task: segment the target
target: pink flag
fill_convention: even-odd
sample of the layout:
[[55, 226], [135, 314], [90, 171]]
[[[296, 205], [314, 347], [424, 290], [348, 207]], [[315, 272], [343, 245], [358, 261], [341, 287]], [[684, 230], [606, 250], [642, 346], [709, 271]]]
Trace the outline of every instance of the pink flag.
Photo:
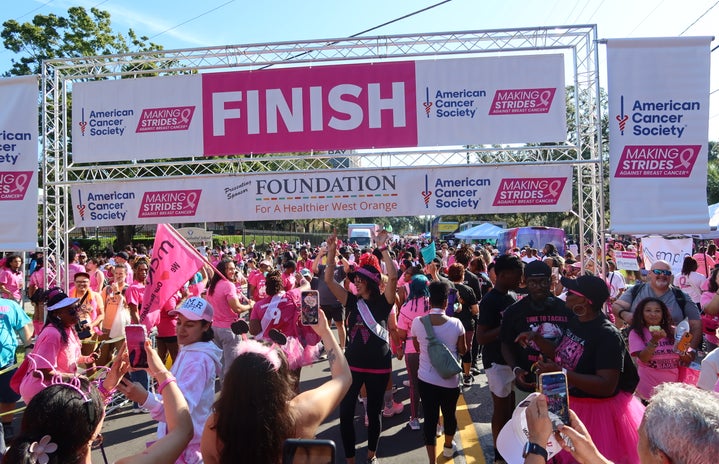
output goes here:
[[140, 317], [140, 322], [146, 325], [149, 331], [159, 321], [160, 311], [162, 307], [184, 284], [190, 280], [201, 267], [207, 263], [195, 248], [188, 242], [169, 224], [158, 224], [152, 255], [148, 272]]

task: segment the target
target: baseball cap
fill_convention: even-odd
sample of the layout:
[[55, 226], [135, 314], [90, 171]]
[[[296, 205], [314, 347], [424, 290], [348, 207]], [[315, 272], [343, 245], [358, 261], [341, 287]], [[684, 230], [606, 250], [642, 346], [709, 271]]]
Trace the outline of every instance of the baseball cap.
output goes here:
[[258, 264], [261, 266], [265, 266], [272, 267], [272, 263], [268, 260], [263, 260]]
[[52, 311], [65, 308], [70, 306], [78, 302], [80, 300], [77, 298], [71, 298], [57, 287], [55, 287], [48, 290], [45, 294], [46, 303], [46, 307], [48, 311]]
[[[526, 410], [534, 398], [541, 393], [535, 392], [528, 396], [525, 400], [519, 403], [515, 409], [509, 422], [507, 422], [500, 432], [497, 439], [497, 448], [506, 462], [509, 464], [524, 464], [524, 459], [522, 456], [523, 448], [528, 439], [529, 434], [526, 417]], [[541, 446], [544, 446], [548, 454], [548, 460], [562, 450], [554, 435], [550, 435], [549, 442], [545, 444], [537, 443]]]
[[124, 259], [127, 260], [129, 259], [129, 255], [125, 252], [123, 251], [122, 251], [115, 253], [114, 257], [119, 257]]
[[300, 272], [302, 276], [312, 276], [312, 272], [308, 269], [307, 268], [303, 268]]
[[542, 261], [537, 260], [529, 263], [525, 266], [524, 270], [524, 274], [525, 278], [536, 277], [551, 277], [551, 268], [546, 264]]
[[599, 277], [587, 275], [582, 275], [575, 279], [569, 279], [562, 277], [560, 281], [563, 286], [569, 290], [573, 291], [582, 295], [590, 301], [592, 305], [601, 305], [608, 299], [610, 295], [608, 287], [605, 281]]
[[205, 320], [212, 323], [214, 311], [212, 307], [205, 299], [198, 297], [192, 297], [185, 300], [179, 308], [169, 311], [168, 315], [173, 316], [180, 314], [190, 320], [196, 321], [201, 320]]

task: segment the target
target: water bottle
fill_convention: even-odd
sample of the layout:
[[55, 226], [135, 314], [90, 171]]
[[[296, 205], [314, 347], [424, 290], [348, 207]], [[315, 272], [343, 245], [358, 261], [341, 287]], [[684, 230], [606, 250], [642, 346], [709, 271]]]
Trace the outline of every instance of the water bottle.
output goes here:
[[692, 339], [692, 335], [689, 331], [689, 324], [687, 319], [683, 319], [676, 327], [675, 332], [675, 336], [674, 351], [681, 355], [686, 354]]

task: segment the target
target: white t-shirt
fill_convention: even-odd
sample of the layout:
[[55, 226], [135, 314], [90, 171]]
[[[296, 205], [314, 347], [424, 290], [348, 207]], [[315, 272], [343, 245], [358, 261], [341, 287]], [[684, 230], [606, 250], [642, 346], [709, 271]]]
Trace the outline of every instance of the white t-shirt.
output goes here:
[[[456, 388], [459, 384], [459, 374], [446, 379], [442, 378], [432, 366], [428, 353], [428, 344], [426, 331], [420, 316], [412, 321], [412, 332], [417, 339], [420, 345], [420, 353], [418, 375], [419, 379], [430, 384], [447, 388]], [[456, 357], [457, 353], [457, 341], [460, 336], [464, 336], [465, 331], [461, 321], [457, 318], [450, 318], [442, 325], [433, 326], [435, 337], [447, 347]]]
[[701, 364], [701, 372], [696, 386], [705, 390], [719, 392], [719, 348], [716, 348], [704, 358]]
[[610, 288], [610, 297], [616, 299], [620, 293], [622, 289], [626, 289], [626, 283], [624, 278], [620, 272], [616, 271], [613, 271], [608, 274], [606, 281]]

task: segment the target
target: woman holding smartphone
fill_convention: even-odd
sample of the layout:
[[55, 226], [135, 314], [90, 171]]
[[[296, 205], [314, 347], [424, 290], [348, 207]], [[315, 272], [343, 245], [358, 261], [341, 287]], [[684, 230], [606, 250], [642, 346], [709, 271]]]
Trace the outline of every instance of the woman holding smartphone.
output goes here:
[[[170, 371], [174, 377], [188, 404], [194, 428], [194, 434], [178, 461], [187, 464], [202, 463], [200, 448], [202, 431], [210, 414], [214, 398], [215, 378], [221, 373], [221, 351], [212, 341], [214, 336], [212, 328], [213, 308], [205, 299], [193, 297], [186, 300], [176, 309], [170, 311], [170, 315], [177, 318], [177, 338], [181, 347], [179, 354]], [[117, 387], [123, 394], [149, 411], [154, 420], [158, 421], [158, 439], [163, 437], [169, 432], [162, 393], [163, 385], [159, 386], [156, 394], [151, 394], [138, 383], [123, 382]]]
[[[639, 379], [622, 336], [618, 329], [612, 324], [601, 309], [610, 296], [605, 280], [594, 276], [581, 276], [576, 279], [561, 278], [562, 284], [567, 290], [566, 304], [576, 316], [570, 320], [563, 336], [556, 347], [548, 341], [529, 332], [522, 333], [517, 339], [518, 343], [536, 343], [546, 359], [535, 364], [534, 370], [537, 375], [565, 370], [569, 389], [569, 406], [585, 424], [600, 451], [616, 464], [628, 464], [640, 462], [637, 454], [638, 430], [644, 410], [643, 406], [633, 394]], [[570, 458], [565, 452], [558, 455], [561, 463], [563, 457]]]
[[310, 285], [308, 281], [300, 276], [297, 280], [301, 286], [288, 291], [284, 291], [282, 273], [278, 270], [268, 272], [266, 279], [266, 287], [267, 297], [255, 303], [250, 316], [250, 333], [258, 340], [263, 340], [271, 343], [270, 331], [274, 329], [283, 333], [287, 337], [287, 342], [281, 346], [286, 355], [290, 370], [295, 378], [295, 391], [299, 392], [299, 380], [302, 366], [311, 364], [319, 350], [316, 345], [319, 340], [311, 329], [307, 326], [306, 331], [312, 332], [314, 344], [303, 344], [299, 337], [303, 327], [298, 326], [301, 308], [301, 292], [310, 289]]

